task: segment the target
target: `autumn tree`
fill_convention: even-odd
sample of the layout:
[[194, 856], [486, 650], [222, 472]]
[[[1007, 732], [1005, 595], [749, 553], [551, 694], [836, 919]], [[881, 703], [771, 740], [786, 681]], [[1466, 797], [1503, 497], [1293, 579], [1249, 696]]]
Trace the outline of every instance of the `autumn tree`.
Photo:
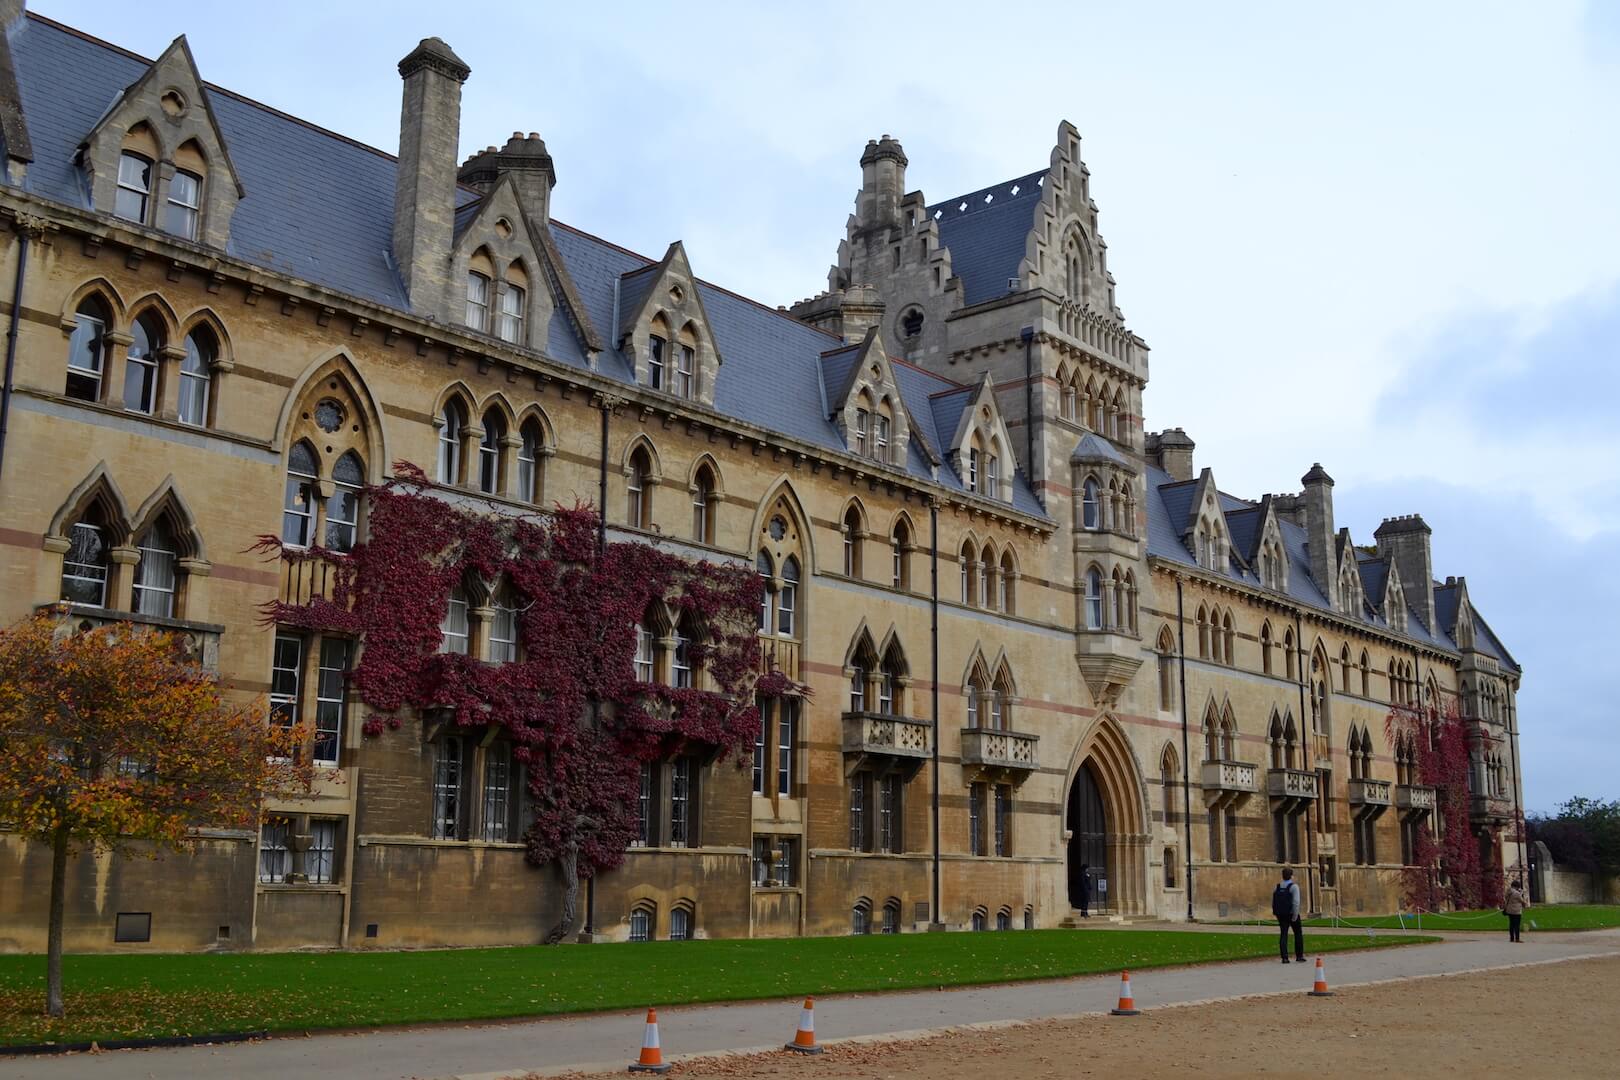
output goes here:
[[0, 631], [0, 823], [51, 850], [46, 1006], [51, 1017], [64, 1016], [61, 967], [66, 869], [70, 857], [88, 847], [146, 856], [185, 847], [195, 826], [247, 827], [256, 823], [263, 795], [308, 789], [309, 768], [292, 760], [303, 732], [270, 728], [262, 708], [225, 704], [214, 677], [184, 655], [174, 635], [125, 623], [81, 631], [49, 611]]

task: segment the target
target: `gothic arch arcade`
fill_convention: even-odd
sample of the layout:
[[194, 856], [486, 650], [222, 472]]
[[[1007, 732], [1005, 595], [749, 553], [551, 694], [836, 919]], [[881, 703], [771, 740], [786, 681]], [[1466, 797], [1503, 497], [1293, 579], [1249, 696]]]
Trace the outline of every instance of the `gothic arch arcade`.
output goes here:
[[1077, 754], [1066, 802], [1067, 868], [1068, 897], [1072, 907], [1080, 907], [1081, 864], [1088, 866], [1091, 879], [1091, 908], [1122, 914], [1145, 913], [1147, 850], [1140, 775], [1126, 740], [1111, 718], [1100, 719]]

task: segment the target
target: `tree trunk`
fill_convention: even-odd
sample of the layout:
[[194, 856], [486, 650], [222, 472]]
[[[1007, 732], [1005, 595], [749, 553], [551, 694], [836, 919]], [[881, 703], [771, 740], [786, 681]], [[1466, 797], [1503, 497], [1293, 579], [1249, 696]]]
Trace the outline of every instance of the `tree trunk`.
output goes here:
[[558, 859], [565, 885], [559, 923], [545, 937], [544, 944], [551, 945], [565, 940], [573, 935], [577, 914], [577, 905], [579, 886], [578, 861], [578, 846], [570, 843], [563, 850]]
[[62, 988], [62, 954], [65, 895], [65, 881], [69, 838], [66, 826], [59, 826], [54, 833], [49, 909], [47, 964], [47, 1012], [50, 1017], [61, 1018], [65, 1015]]

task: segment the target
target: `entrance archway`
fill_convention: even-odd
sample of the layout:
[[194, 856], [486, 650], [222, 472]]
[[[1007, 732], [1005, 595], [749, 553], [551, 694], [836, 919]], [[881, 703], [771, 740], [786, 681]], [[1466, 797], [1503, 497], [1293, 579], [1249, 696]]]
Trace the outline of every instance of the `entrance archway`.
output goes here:
[[1123, 731], [1111, 717], [1099, 718], [1075, 754], [1066, 806], [1065, 823], [1070, 835], [1066, 853], [1069, 901], [1079, 908], [1082, 863], [1089, 869], [1091, 908], [1123, 914], [1138, 914], [1147, 912], [1148, 839], [1143, 784], [1137, 762]]
[[1104, 908], [1107, 899], [1108, 843], [1107, 818], [1100, 787], [1088, 761], [1081, 766], [1070, 789], [1066, 820], [1070, 835], [1068, 846], [1068, 889], [1071, 908]]

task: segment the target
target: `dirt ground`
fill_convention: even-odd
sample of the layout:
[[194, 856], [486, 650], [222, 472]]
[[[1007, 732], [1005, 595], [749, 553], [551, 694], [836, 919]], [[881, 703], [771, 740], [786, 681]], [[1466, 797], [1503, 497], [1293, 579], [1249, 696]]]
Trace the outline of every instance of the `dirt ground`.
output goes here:
[[784, 1053], [677, 1063], [671, 1075], [817, 1080], [1065, 1080], [1075, 1077], [1299, 1077], [1303, 1080], [1370, 1075], [1579, 1078], [1620, 1076], [1620, 956], [1340, 991], [1332, 998], [1312, 999], [1303, 994], [1143, 1012], [1135, 1018], [1089, 1017], [1076, 1021], [1049, 1021], [993, 1031], [958, 1032], [909, 1043], [828, 1045], [822, 1055], [808, 1058]]

